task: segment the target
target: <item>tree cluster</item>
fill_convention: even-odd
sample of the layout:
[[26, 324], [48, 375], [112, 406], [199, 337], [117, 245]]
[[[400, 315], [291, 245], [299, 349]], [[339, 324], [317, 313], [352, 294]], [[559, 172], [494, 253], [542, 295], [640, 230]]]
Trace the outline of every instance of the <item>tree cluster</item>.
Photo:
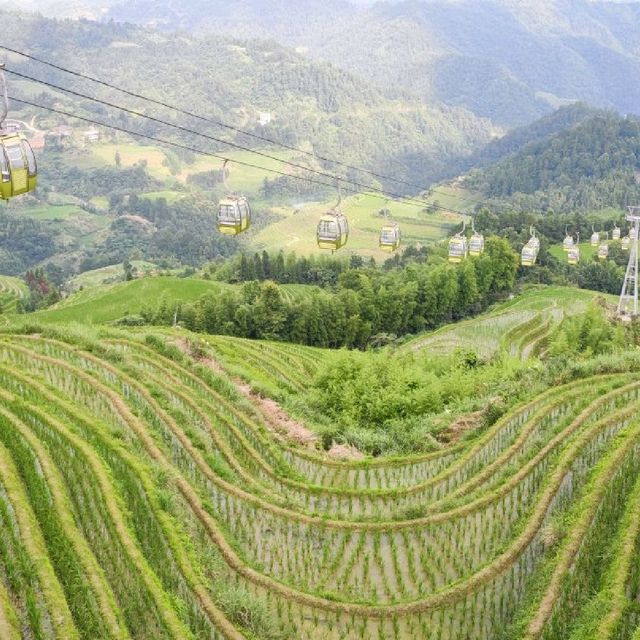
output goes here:
[[143, 311], [145, 322], [168, 325], [177, 317], [182, 324], [192, 331], [260, 339], [282, 340], [309, 345], [334, 348], [342, 347], [361, 348], [380, 343], [380, 336], [394, 337], [417, 333], [479, 312], [514, 287], [516, 279], [518, 257], [506, 241], [492, 236], [487, 239], [486, 254], [455, 266], [440, 262], [411, 264], [405, 268], [386, 270], [367, 267], [347, 268], [338, 275], [336, 286], [331, 290], [311, 290], [301, 299], [292, 301], [283, 296], [277, 284], [271, 281], [246, 283], [241, 290], [224, 290], [220, 293], [205, 296], [193, 304], [177, 306], [162, 300], [157, 308]]
[[26, 312], [31, 312], [51, 306], [60, 300], [61, 296], [57, 287], [51, 282], [42, 268], [27, 271], [24, 278], [29, 290], [28, 296], [24, 299], [19, 301], [18, 306], [19, 311]]
[[511, 205], [523, 211], [530, 210], [553, 211], [567, 213], [599, 210], [609, 207], [623, 208], [640, 200], [640, 188], [635, 175], [640, 169], [640, 120], [635, 117], [622, 117], [614, 113], [601, 113], [557, 134], [550, 139], [526, 146], [517, 153], [482, 171], [474, 173], [467, 180], [467, 186], [482, 191], [491, 198], [509, 199]]

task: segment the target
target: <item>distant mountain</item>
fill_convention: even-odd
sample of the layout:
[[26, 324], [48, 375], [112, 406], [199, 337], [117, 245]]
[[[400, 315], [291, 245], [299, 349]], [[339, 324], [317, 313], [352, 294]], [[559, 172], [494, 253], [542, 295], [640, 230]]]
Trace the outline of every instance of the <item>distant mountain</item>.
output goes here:
[[570, 129], [590, 118], [599, 115], [610, 115], [607, 111], [595, 109], [583, 103], [576, 103], [569, 106], [562, 107], [552, 113], [537, 120], [530, 124], [515, 128], [510, 131], [505, 135], [491, 142], [467, 158], [462, 161], [465, 169], [486, 167], [519, 152], [529, 145], [543, 142], [566, 130]]
[[0, 0], [0, 9], [4, 9], [35, 12], [41, 13], [42, 15], [64, 19], [91, 19], [98, 20], [104, 17], [112, 5], [120, 4], [121, 0]]
[[466, 179], [466, 185], [490, 198], [515, 204], [524, 210], [553, 210], [559, 212], [581, 212], [612, 207], [621, 208], [640, 202], [640, 117], [621, 117], [614, 113], [597, 113], [550, 137], [528, 144], [494, 164], [482, 170], [472, 172]]
[[[40, 17], [0, 14], [3, 30], [2, 44], [29, 52], [75, 70], [87, 72], [125, 88], [148, 95], [269, 138], [376, 171], [383, 174], [424, 185], [445, 175], [449, 164], [486, 144], [495, 135], [490, 123], [463, 109], [439, 106], [427, 107], [414, 100], [390, 99], [371, 84], [329, 64], [309, 59], [274, 43], [240, 41], [227, 36], [198, 37], [165, 35], [133, 25], [79, 21], [56, 21]], [[171, 119], [223, 139], [254, 147], [257, 140], [192, 120], [83, 82], [74, 77], [12, 56], [8, 59], [11, 67], [86, 93], [97, 93], [112, 101]], [[81, 111], [148, 134], [175, 135], [162, 126], [57, 93], [55, 99], [75, 112]], [[181, 142], [209, 150], [229, 150], [225, 145], [181, 134]], [[260, 114], [265, 114], [270, 122], [259, 125]], [[297, 160], [306, 166], [310, 158], [303, 156]], [[258, 165], [266, 160], [255, 158]], [[24, 89], [16, 92], [19, 98]]]
[[237, 36], [270, 38], [351, 71], [392, 93], [413, 92], [426, 102], [463, 106], [506, 127], [528, 123], [566, 103], [578, 100], [624, 112], [640, 112], [640, 57], [637, 46], [640, 36], [640, 7], [639, 3], [576, 0], [408, 0], [401, 2], [380, 2], [360, 8], [345, 0], [302, 0], [293, 4], [285, 0], [130, 0], [110, 9], [108, 19], [157, 24], [166, 29], [182, 29], [200, 32], [231, 33]]

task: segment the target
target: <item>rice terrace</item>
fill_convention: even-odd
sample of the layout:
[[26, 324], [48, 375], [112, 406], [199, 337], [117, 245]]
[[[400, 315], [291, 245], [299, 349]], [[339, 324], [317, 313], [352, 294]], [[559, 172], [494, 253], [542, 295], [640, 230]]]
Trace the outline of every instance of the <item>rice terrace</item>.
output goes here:
[[520, 610], [512, 638], [559, 638], [573, 625], [575, 607], [592, 598], [583, 637], [618, 638], [635, 625], [637, 608], [627, 593], [636, 578], [633, 559], [638, 544], [637, 413], [640, 385], [633, 374], [604, 365], [519, 403], [478, 436], [427, 454], [376, 460], [338, 460], [289, 441], [273, 416], [224, 366], [276, 380], [284, 395], [302, 390], [331, 352], [295, 346], [212, 339], [197, 340], [187, 335], [96, 329], [91, 331], [5, 331], [0, 342], [2, 495], [3, 637], [418, 638], [497, 637]]
[[231, 0], [220, 2], [154, 0], [0, 0], [0, 640], [640, 640], [640, 50], [640, 2], [629, 0]]

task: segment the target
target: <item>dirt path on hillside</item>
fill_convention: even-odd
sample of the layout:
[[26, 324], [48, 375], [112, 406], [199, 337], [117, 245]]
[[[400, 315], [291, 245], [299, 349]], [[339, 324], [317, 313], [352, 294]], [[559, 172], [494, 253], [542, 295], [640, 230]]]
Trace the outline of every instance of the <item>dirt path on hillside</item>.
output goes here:
[[[316, 452], [323, 452], [321, 440], [318, 436], [301, 422], [294, 419], [273, 399], [264, 397], [253, 392], [250, 385], [246, 382], [230, 375], [219, 361], [207, 354], [194, 353], [189, 340], [185, 338], [178, 338], [174, 342], [182, 352], [210, 369], [215, 373], [229, 379], [240, 394], [249, 400], [258, 414], [272, 433], [286, 443]], [[365, 455], [353, 446], [334, 443], [329, 450], [324, 452], [331, 459], [343, 461], [350, 461], [363, 459]]]
[[[238, 392], [250, 401], [258, 414], [272, 433], [287, 443], [313, 451], [322, 452], [322, 445], [319, 437], [301, 422], [294, 419], [273, 399], [264, 397], [253, 392], [250, 385], [244, 381], [230, 375], [216, 359], [209, 355], [195, 353], [191, 347], [189, 340], [185, 338], [177, 338], [174, 343], [185, 354], [207, 367], [217, 374], [222, 375], [231, 381]], [[364, 455], [354, 447], [334, 443], [326, 453], [332, 459], [346, 461], [363, 459]]]

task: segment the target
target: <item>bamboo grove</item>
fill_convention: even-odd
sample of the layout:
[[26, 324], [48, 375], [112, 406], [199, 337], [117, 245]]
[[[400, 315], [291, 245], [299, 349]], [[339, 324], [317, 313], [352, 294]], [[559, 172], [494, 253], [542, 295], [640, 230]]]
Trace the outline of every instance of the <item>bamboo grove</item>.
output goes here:
[[[640, 544], [640, 380], [623, 370], [576, 378], [512, 409], [479, 437], [429, 454], [384, 460], [336, 461], [276, 438], [262, 407], [240, 392], [235, 379], [220, 367], [216, 341], [200, 344], [197, 359], [177, 348], [176, 333], [126, 333], [111, 329], [96, 337], [53, 331], [0, 334], [0, 636], [4, 639], [258, 639], [403, 640], [414, 639], [631, 640], [640, 637], [638, 548]], [[298, 391], [306, 387], [322, 361], [322, 351], [299, 346], [237, 342], [251, 368]]]

